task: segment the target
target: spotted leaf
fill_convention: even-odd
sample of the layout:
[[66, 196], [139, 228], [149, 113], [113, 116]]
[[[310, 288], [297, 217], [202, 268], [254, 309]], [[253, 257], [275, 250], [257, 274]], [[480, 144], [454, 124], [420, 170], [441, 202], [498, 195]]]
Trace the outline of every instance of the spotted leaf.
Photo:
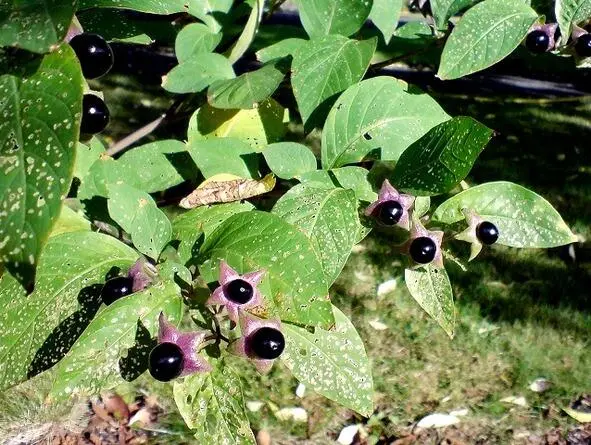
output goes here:
[[0, 76], [0, 222], [0, 261], [8, 264], [9, 268], [18, 269], [18, 274], [24, 278], [31, 274], [41, 250], [61, 210], [61, 200], [68, 192], [72, 178], [80, 121], [80, 113], [83, 89], [81, 72], [74, 52], [65, 45], [45, 57], [35, 73], [25, 79], [10, 75]]

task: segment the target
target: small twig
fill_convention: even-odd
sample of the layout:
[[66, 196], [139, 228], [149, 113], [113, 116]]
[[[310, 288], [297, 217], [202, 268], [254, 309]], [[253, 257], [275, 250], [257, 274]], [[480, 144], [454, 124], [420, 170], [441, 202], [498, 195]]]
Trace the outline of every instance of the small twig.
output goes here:
[[265, 15], [263, 19], [264, 20], [268, 20], [281, 6], [287, 0], [276, 0], [274, 4], [271, 6], [269, 10]]
[[166, 118], [167, 114], [165, 113], [158, 118], [130, 134], [114, 144], [106, 151], [106, 155], [113, 156], [123, 151], [139, 140], [153, 132], [162, 122]]
[[212, 319], [214, 323], [215, 332], [216, 338], [216, 343], [219, 344], [219, 341], [222, 340], [226, 342], [226, 343], [230, 343], [230, 340], [221, 333], [221, 327], [216, 315], [220, 312], [213, 312], [212, 315]]

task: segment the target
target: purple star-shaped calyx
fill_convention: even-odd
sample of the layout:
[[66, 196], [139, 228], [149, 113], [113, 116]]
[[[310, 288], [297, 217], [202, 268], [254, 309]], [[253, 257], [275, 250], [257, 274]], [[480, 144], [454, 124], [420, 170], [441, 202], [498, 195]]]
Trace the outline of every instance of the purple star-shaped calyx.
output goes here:
[[183, 367], [180, 376], [185, 376], [199, 372], [209, 372], [213, 369], [210, 364], [198, 354], [198, 349], [208, 333], [204, 331], [188, 332], [181, 332], [175, 326], [168, 322], [164, 314], [160, 312], [159, 320], [158, 343], [172, 343], [177, 345], [181, 350], [183, 354]]
[[406, 230], [409, 230], [411, 221], [410, 214], [411, 209], [415, 201], [415, 197], [405, 194], [399, 193], [390, 183], [387, 179], [383, 182], [378, 195], [378, 199], [368, 206], [365, 211], [365, 215], [375, 217], [378, 221], [380, 220], [379, 216], [382, 205], [388, 202], [396, 202], [402, 207], [402, 214], [396, 225]]
[[143, 258], [138, 259], [128, 272], [128, 277], [132, 279], [133, 281], [132, 289], [134, 293], [142, 290], [148, 287], [155, 282], [158, 277], [158, 272], [154, 265], [152, 265], [149, 261], [142, 257]]
[[544, 32], [549, 38], [549, 43], [548, 47], [547, 52], [553, 51], [556, 47], [558, 38], [557, 34], [558, 28], [558, 23], [539, 24], [539, 23], [532, 26], [529, 31], [530, 32], [539, 30]]
[[[261, 282], [266, 271], [263, 269], [241, 275], [232, 268], [223, 260], [220, 262], [219, 285], [206, 302], [206, 305], [218, 305], [225, 306], [229, 319], [235, 323], [238, 323], [238, 309], [244, 309], [242, 310], [253, 308], [262, 305], [263, 301], [262, 296], [257, 286]], [[244, 292], [240, 295], [234, 295], [240, 287]], [[248, 299], [249, 292], [252, 293]]]
[[259, 329], [266, 327], [275, 329], [281, 332], [281, 322], [276, 319], [260, 319], [252, 316], [241, 310], [239, 312], [240, 320], [241, 337], [234, 341], [230, 346], [230, 351], [236, 355], [251, 359], [259, 373], [266, 373], [270, 371], [276, 359], [263, 359], [258, 357], [253, 351], [251, 343], [253, 336]]
[[434, 258], [430, 263], [431, 264], [438, 268], [444, 268], [441, 246], [443, 240], [444, 232], [442, 231], [430, 231], [425, 228], [418, 219], [414, 219], [412, 223], [412, 227], [410, 231], [410, 239], [403, 245], [402, 249], [411, 259], [414, 263], [416, 267], [424, 266], [426, 264], [415, 263], [410, 254], [410, 249], [412, 242], [418, 238], [428, 238], [432, 240], [436, 246], [436, 250]]
[[467, 242], [471, 244], [471, 253], [469, 259], [470, 262], [480, 253], [483, 247], [483, 243], [479, 239], [477, 234], [478, 226], [485, 220], [473, 210], [464, 208], [463, 208], [461, 210], [469, 226], [463, 231], [455, 236], [456, 239]]

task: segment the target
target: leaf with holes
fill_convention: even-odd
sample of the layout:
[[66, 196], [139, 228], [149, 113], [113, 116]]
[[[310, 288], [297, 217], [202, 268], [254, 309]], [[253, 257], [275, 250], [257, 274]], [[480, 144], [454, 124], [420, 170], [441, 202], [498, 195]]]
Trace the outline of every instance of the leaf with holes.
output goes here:
[[402, 152], [436, 125], [449, 119], [447, 115], [434, 99], [419, 90], [391, 77], [376, 77], [352, 86], [342, 94], [332, 108], [327, 118], [322, 136], [322, 164], [325, 169], [333, 168], [360, 161], [366, 158], [389, 160], [397, 160]]
[[456, 117], [435, 127], [424, 136], [404, 151], [396, 164], [391, 181], [396, 188], [415, 195], [425, 196], [441, 194], [450, 191], [468, 175], [475, 161], [492, 136], [492, 130], [469, 117]]
[[269, 213], [258, 211], [250, 211], [231, 216], [216, 229], [205, 242], [202, 248], [200, 271], [207, 283], [217, 281], [220, 261], [225, 260], [240, 273], [263, 269], [267, 270], [259, 287], [268, 306], [269, 316], [277, 316], [283, 320], [311, 326], [319, 325], [329, 327], [333, 321], [331, 306], [328, 296], [328, 287], [322, 266], [308, 238], [300, 231], [277, 216]]
[[221, 80], [214, 82], [208, 89], [207, 95], [209, 104], [216, 108], [227, 109], [252, 109], [272, 95], [281, 83], [289, 67], [288, 61], [284, 59], [280, 59], [267, 63], [257, 70], [245, 73], [235, 79]]
[[38, 53], [45, 53], [58, 46], [66, 34], [73, 18], [76, 5], [76, 1], [70, 0], [28, 0], [26, 1], [3, 1], [0, 5], [0, 46], [12, 46]]
[[482, 0], [430, 0], [430, 4], [434, 20], [439, 29], [445, 29], [450, 18], [459, 12], [472, 6], [481, 1]]
[[287, 38], [261, 49], [256, 52], [257, 59], [262, 63], [266, 63], [276, 59], [291, 56], [307, 41], [301, 38]]
[[[112, 0], [79, 0], [79, 5], [78, 9], [99, 8], [119, 8], [130, 9], [136, 11], [154, 14], [160, 14], [165, 15], [180, 12], [187, 12], [186, 1], [184, 0], [116, 0], [116, 3]], [[212, 0], [207, 0], [206, 3]]]
[[375, 25], [380, 31], [384, 38], [386, 44], [388, 44], [397, 28], [398, 22], [402, 11], [403, 1], [401, 0], [373, 0], [373, 5], [369, 17]]
[[54, 381], [49, 398], [56, 400], [64, 400], [71, 397], [94, 395], [105, 389], [110, 389], [125, 382], [122, 376], [121, 360], [136, 343], [136, 332], [140, 329], [146, 329], [151, 337], [155, 336], [158, 329], [158, 316], [163, 311], [171, 323], [178, 324], [182, 318], [183, 304], [178, 285], [164, 281], [142, 291], [117, 300], [103, 310], [98, 315], [89, 325], [67, 354], [56, 367]]
[[104, 145], [95, 136], [91, 140], [85, 143], [78, 142], [76, 152], [76, 157], [74, 169], [74, 176], [80, 180], [86, 176], [91, 167], [101, 156], [105, 151]]
[[109, 214], [124, 230], [130, 234], [134, 245], [138, 250], [156, 260], [164, 247], [171, 239], [172, 233], [171, 223], [168, 218], [157, 206], [151, 196], [124, 183], [117, 183], [107, 185], [109, 193], [108, 206]]
[[231, 64], [227, 58], [217, 53], [196, 53], [172, 69], [168, 74], [163, 77], [162, 83], [162, 87], [170, 92], [177, 93], [196, 93], [203, 90], [217, 80], [226, 79], [233, 79], [235, 75]]
[[113, 268], [121, 269], [124, 273], [138, 258], [137, 252], [114, 238], [91, 232], [73, 232], [55, 236], [49, 240], [40, 258], [35, 291], [26, 298], [18, 298], [22, 293], [6, 273], [0, 281], [0, 303], [3, 309], [0, 318], [0, 388], [4, 389], [14, 385], [54, 365], [68, 350], [96, 313], [101, 303], [99, 294], [108, 272]]
[[256, 442], [248, 420], [240, 375], [224, 362], [220, 361], [215, 364], [212, 372], [205, 374], [194, 374], [181, 381], [176, 381], [173, 388], [174, 398], [178, 409], [188, 427], [193, 431], [198, 443], [228, 445], [255, 445]]
[[555, 15], [563, 36], [566, 40], [571, 34], [573, 25], [577, 25], [591, 17], [591, 0], [556, 0], [555, 5]]
[[494, 0], [486, 0], [471, 8], [465, 13], [452, 32], [447, 41], [443, 51], [437, 76], [445, 80], [458, 78], [487, 68], [502, 60], [515, 50], [526, 36], [530, 28], [538, 19], [538, 15], [526, 2], [520, 1]]
[[328, 170], [319, 170], [307, 173], [302, 176], [301, 181], [304, 184], [321, 187], [339, 187], [353, 190], [357, 199], [361, 201], [372, 202], [377, 199], [377, 194], [373, 189], [372, 185], [369, 181], [369, 171], [361, 167], [355, 166], [349, 166]]
[[499, 230], [498, 244], [515, 247], [548, 248], [569, 244], [577, 241], [577, 237], [573, 234], [557, 211], [544, 198], [521, 186], [513, 183], [501, 181], [482, 184], [468, 189], [447, 200], [438, 207], [432, 216], [434, 220], [441, 223], [450, 224], [464, 220], [464, 216], [461, 211], [464, 208], [471, 209], [478, 213], [482, 218], [495, 224]]
[[175, 54], [179, 62], [182, 63], [188, 60], [194, 56], [201, 53], [208, 53], [213, 52], [221, 40], [222, 36], [220, 33], [213, 33], [206, 25], [199, 23], [191, 23], [183, 28], [177, 35], [175, 43]]
[[321, 261], [329, 285], [333, 283], [339, 275], [347, 260], [356, 241], [360, 225], [357, 210], [357, 200], [353, 191], [340, 188], [321, 188], [300, 184], [291, 189], [279, 199], [273, 208], [273, 213], [302, 230], [310, 239], [312, 245]]
[[259, 104], [257, 108], [249, 110], [227, 110], [217, 109], [207, 104], [198, 109], [191, 118], [188, 129], [188, 140], [190, 144], [199, 139], [226, 138], [236, 138], [248, 143], [257, 151], [262, 151], [264, 147], [271, 143], [279, 141], [285, 133], [284, 119], [285, 115], [285, 109], [271, 98]]
[[405, 281], [410, 294], [425, 311], [428, 315], [432, 317], [452, 339], [454, 335], [455, 323], [455, 313], [452, 287], [445, 269], [440, 269], [429, 265], [416, 269], [405, 269]]
[[311, 150], [304, 145], [292, 142], [282, 142], [269, 145], [262, 153], [269, 167], [274, 174], [283, 179], [291, 179], [296, 178], [310, 171], [316, 171], [317, 165], [316, 158]]
[[340, 310], [333, 306], [335, 326], [332, 330], [328, 331], [317, 328], [312, 333], [303, 328], [289, 324], [282, 324], [282, 330], [286, 338], [286, 347], [281, 359], [299, 381], [314, 391], [367, 417], [373, 413], [373, 381], [371, 373], [371, 366], [362, 341], [354, 326]]
[[292, 66], [292, 80], [293, 92], [297, 102], [301, 116], [305, 124], [315, 115], [312, 124], [321, 123], [330, 107], [334, 102], [335, 96], [362, 79], [368, 67], [376, 48], [377, 38], [360, 41], [350, 39], [336, 34], [311, 40], [302, 45], [294, 55]]
[[247, 202], [235, 202], [214, 205], [208, 207], [204, 206], [193, 209], [176, 217], [172, 223], [173, 234], [172, 238], [179, 241], [178, 254], [185, 265], [192, 258], [198, 257], [199, 250], [205, 239], [207, 239], [216, 228], [231, 216], [238, 213], [252, 210], [254, 206]]
[[0, 109], [4, 117], [0, 122], [0, 221], [0, 263], [4, 262], [18, 270], [18, 275], [30, 277], [38, 256], [61, 210], [61, 200], [68, 193], [72, 177], [79, 130], [83, 79], [75, 54], [68, 46], [64, 45], [44, 58], [38, 69], [31, 77], [22, 79], [11, 75], [0, 76]]
[[322, 0], [296, 0], [301, 22], [307, 33], [312, 37], [318, 37], [330, 34], [338, 34], [346, 36], [350, 36], [360, 29], [369, 15], [372, 7], [372, 2], [365, 0], [334, 0], [330, 1]]
[[192, 141], [188, 148], [191, 156], [206, 179], [216, 175], [225, 173], [234, 175], [244, 178], [259, 178], [259, 156], [250, 145], [240, 139], [230, 138], [216, 138], [212, 139], [204, 139]]

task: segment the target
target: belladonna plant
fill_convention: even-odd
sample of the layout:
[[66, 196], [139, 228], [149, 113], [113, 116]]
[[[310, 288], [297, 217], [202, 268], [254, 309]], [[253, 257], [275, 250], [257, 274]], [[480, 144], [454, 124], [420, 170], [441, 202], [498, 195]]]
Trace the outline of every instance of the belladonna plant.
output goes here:
[[281, 330], [281, 323], [279, 320], [267, 319], [267, 320], [256, 318], [239, 308], [239, 314], [241, 334], [240, 338], [230, 345], [231, 351], [235, 354], [252, 360], [257, 370], [262, 373], [268, 372], [272, 367], [274, 362], [283, 352], [285, 345], [285, 340]]
[[532, 27], [525, 40], [525, 44], [528, 50], [534, 53], [542, 53], [554, 50], [556, 46], [558, 35], [558, 25], [554, 22], [549, 24], [537, 24]]
[[378, 195], [378, 199], [369, 205], [365, 211], [366, 216], [372, 216], [383, 225], [392, 226], [398, 226], [406, 230], [410, 229], [410, 212], [415, 200], [413, 196], [399, 193], [390, 183], [386, 178], [382, 184]]
[[189, 375], [198, 372], [208, 372], [212, 369], [205, 359], [199, 356], [199, 347], [209, 332], [204, 331], [186, 332], [179, 331], [175, 326], [170, 323], [162, 312], [159, 317], [158, 344], [152, 349], [149, 359], [149, 371], [154, 378], [161, 381], [169, 381], [175, 378]]
[[443, 231], [430, 231], [426, 229], [418, 219], [412, 221], [412, 225], [409, 240], [403, 246], [403, 251], [408, 254], [415, 266], [419, 266], [427, 264], [432, 264], [438, 268], [443, 268], [443, 258], [441, 250], [441, 245], [444, 233]]
[[228, 314], [229, 319], [235, 323], [238, 323], [238, 313], [239, 309], [250, 309], [262, 305], [263, 300], [257, 286], [264, 277], [265, 270], [259, 270], [240, 275], [223, 260], [220, 265], [219, 280], [219, 285], [214, 291], [209, 299], [207, 300], [206, 305], [219, 305], [225, 307]]

